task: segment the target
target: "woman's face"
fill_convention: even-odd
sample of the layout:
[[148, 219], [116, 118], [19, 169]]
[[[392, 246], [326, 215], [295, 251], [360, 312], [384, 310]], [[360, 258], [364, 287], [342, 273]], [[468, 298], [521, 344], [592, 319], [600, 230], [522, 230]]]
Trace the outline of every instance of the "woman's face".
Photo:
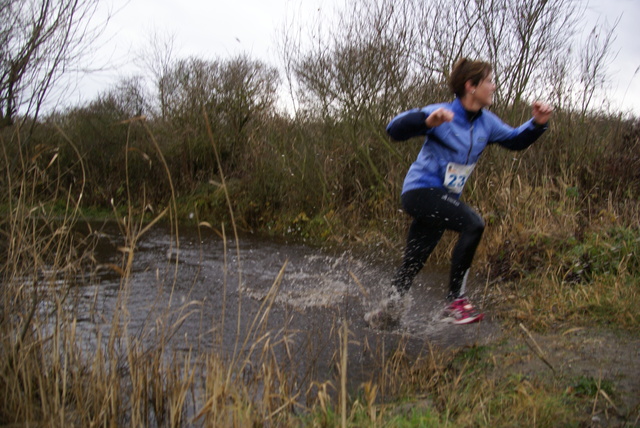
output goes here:
[[473, 85], [470, 94], [474, 102], [482, 108], [487, 107], [491, 105], [493, 101], [493, 94], [496, 88], [496, 87], [493, 81], [493, 76], [491, 72], [484, 79], [479, 82], [477, 86], [473, 87]]

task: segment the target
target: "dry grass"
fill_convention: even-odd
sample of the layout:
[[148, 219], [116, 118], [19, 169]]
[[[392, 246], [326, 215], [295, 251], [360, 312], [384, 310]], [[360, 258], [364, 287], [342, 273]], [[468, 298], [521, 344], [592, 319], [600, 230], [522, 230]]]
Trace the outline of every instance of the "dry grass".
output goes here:
[[[94, 276], [86, 273], [101, 268], [92, 257], [92, 235], [83, 236], [74, 227], [80, 222], [79, 207], [83, 187], [66, 189], [68, 202], [61, 216], [52, 212], [51, 201], [43, 200], [38, 192], [43, 180], [56, 179], [56, 157], [46, 152], [32, 159], [24, 159], [17, 177], [5, 154], [8, 212], [2, 223], [2, 230], [5, 235], [2, 296], [0, 388], [2, 392], [0, 423], [54, 426], [188, 426], [196, 422], [206, 426], [250, 425], [257, 421], [278, 421], [283, 411], [297, 404], [297, 396], [288, 389], [287, 373], [281, 371], [270, 349], [278, 345], [264, 327], [282, 276], [278, 277], [245, 336], [237, 339], [236, 352], [230, 361], [215, 353], [175, 352], [168, 341], [173, 333], [188, 316], [197, 316], [193, 301], [171, 310], [172, 289], [167, 307], [155, 321], [155, 339], [148, 341], [149, 329], [134, 335], [128, 329], [129, 316], [127, 306], [136, 245], [144, 234], [164, 216], [171, 218], [178, 247], [175, 200], [148, 223], [135, 220], [142, 217], [130, 201], [124, 218], [116, 214], [125, 243], [121, 248], [122, 264], [109, 267], [121, 275], [117, 307], [105, 333], [99, 328], [93, 333], [80, 335], [77, 330], [77, 317], [101, 318], [99, 313], [77, 314], [74, 303], [75, 292], [81, 283], [86, 285]], [[243, 383], [241, 372], [251, 362], [262, 369], [251, 382]], [[260, 384], [262, 400], [256, 400], [255, 390]]]
[[[609, 409], [610, 394], [598, 385], [593, 395], [566, 393], [573, 380], [554, 376], [524, 377], [516, 370], [505, 370], [515, 353], [505, 344], [450, 351], [431, 349], [420, 357], [409, 353], [402, 342], [393, 350], [374, 349], [380, 370], [354, 392], [349, 385], [349, 343], [354, 339], [346, 319], [333, 329], [339, 345], [334, 360], [337, 374], [334, 380], [307, 379], [307, 387], [299, 386], [288, 345], [290, 331], [273, 332], [265, 327], [283, 276], [285, 265], [244, 333], [240, 333], [241, 306], [236, 320], [227, 320], [224, 312], [210, 324], [237, 323], [236, 347], [230, 358], [214, 351], [190, 350], [179, 352], [172, 348], [170, 338], [187, 317], [198, 316], [197, 301], [161, 308], [154, 339], [150, 340], [149, 330], [134, 335], [129, 331], [127, 301], [136, 245], [156, 222], [169, 220], [178, 247], [178, 208], [174, 191], [167, 206], [142, 223], [147, 207], [130, 194], [125, 209], [114, 212], [125, 240], [121, 264], [110, 268], [121, 275], [118, 309], [104, 330], [80, 334], [75, 310], [76, 286], [91, 283], [98, 267], [93, 257], [93, 235], [77, 234], [75, 227], [82, 221], [80, 211], [84, 180], [52, 193], [41, 190], [64, 181], [55, 150], [43, 150], [35, 156], [21, 158], [17, 168], [4, 151], [7, 210], [0, 224], [4, 236], [0, 325], [0, 423], [39, 426], [438, 426], [554, 426], [587, 420], [592, 414], [581, 409], [588, 404]], [[511, 168], [494, 175], [488, 174], [476, 185], [497, 189], [480, 207], [490, 224], [476, 265], [487, 266], [487, 293], [507, 322], [521, 322], [538, 332], [560, 323], [578, 325], [624, 319], [620, 326], [631, 331], [640, 327], [636, 309], [639, 303], [638, 267], [633, 257], [637, 250], [637, 239], [628, 225], [638, 222], [638, 207], [630, 202], [584, 212], [585, 201], [566, 191], [575, 187], [569, 176], [547, 180], [543, 186], [527, 183]], [[224, 175], [219, 176], [231, 219], [235, 214]], [[606, 245], [618, 244], [617, 257], [604, 258], [600, 236]], [[169, 188], [174, 189], [166, 162], [160, 164]], [[287, 349], [286, 365], [276, 354], [275, 348]], [[589, 263], [588, 272], [575, 270], [575, 262]], [[480, 189], [469, 188], [471, 200]], [[582, 239], [566, 245], [578, 233]], [[582, 252], [568, 251], [579, 244]], [[232, 229], [238, 243], [234, 220]], [[214, 227], [202, 221], [201, 227]]]
[[[123, 237], [121, 265], [98, 265], [93, 257], [94, 235], [77, 233], [76, 226], [82, 222], [79, 209], [83, 185], [63, 190], [68, 203], [61, 212], [52, 208], [61, 195], [47, 199], [39, 191], [43, 180], [56, 180], [56, 154], [44, 152], [13, 169], [5, 154], [8, 212], [2, 223], [7, 245], [3, 248], [7, 261], [3, 266], [0, 377], [0, 423], [45, 426], [240, 426], [268, 424], [274, 426], [297, 424], [295, 414], [317, 406], [329, 408], [335, 388], [332, 382], [310, 382], [308, 389], [296, 384], [294, 359], [288, 347], [289, 333], [269, 331], [266, 327], [286, 266], [280, 272], [245, 332], [241, 334], [240, 317], [244, 315], [238, 298], [237, 340], [230, 358], [216, 351], [196, 350], [196, 346], [181, 352], [174, 351], [170, 339], [186, 317], [198, 316], [197, 301], [172, 306], [175, 277], [171, 283], [170, 300], [158, 308], [159, 317], [133, 334], [129, 327], [128, 302], [137, 243], [159, 220], [168, 218], [175, 236], [174, 247], [179, 247], [175, 198], [151, 220], [142, 222], [144, 211], [136, 208], [129, 191], [125, 214], [114, 206], [114, 214]], [[100, 313], [77, 313], [75, 302], [79, 285], [91, 285], [97, 270], [107, 268], [121, 276], [115, 313], [102, 327], [90, 332], [78, 330], [78, 318], [101, 319]], [[336, 365], [338, 371], [342, 421], [347, 424], [349, 408], [347, 385], [349, 328], [346, 321], [339, 331], [342, 343]], [[221, 343], [220, 329], [214, 328], [205, 333], [213, 336], [210, 343]], [[287, 365], [276, 355], [275, 348], [287, 348]], [[210, 324], [219, 326], [227, 322], [224, 311]], [[171, 178], [165, 165], [166, 178], [172, 187]], [[224, 177], [220, 186], [226, 192]], [[233, 211], [229, 199], [229, 210], [233, 219]], [[235, 242], [239, 242], [234, 223]], [[202, 227], [213, 227], [203, 221]], [[227, 242], [223, 226], [223, 242]]]

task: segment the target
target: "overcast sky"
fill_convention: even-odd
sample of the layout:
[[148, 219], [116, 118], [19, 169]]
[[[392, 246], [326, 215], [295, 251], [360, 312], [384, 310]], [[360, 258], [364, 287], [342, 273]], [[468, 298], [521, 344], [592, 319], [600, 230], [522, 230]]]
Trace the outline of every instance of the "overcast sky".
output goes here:
[[[295, 17], [297, 25], [320, 15], [331, 16], [335, 4], [343, 4], [345, 0], [240, 0], [236, 1], [202, 0], [111, 0], [101, 2], [101, 7], [110, 8], [112, 17], [92, 59], [92, 66], [104, 69], [77, 79], [77, 87], [66, 97], [72, 105], [95, 98], [98, 93], [106, 90], [120, 79], [140, 72], [134, 64], [134, 58], [144, 47], [149, 45], [150, 34], [174, 35], [175, 57], [196, 56], [207, 59], [231, 57], [239, 53], [247, 53], [250, 57], [276, 63], [278, 59], [276, 51], [276, 38], [286, 17]], [[617, 36], [613, 50], [618, 54], [609, 66], [610, 94], [616, 110], [633, 110], [636, 115], [640, 115], [640, 39], [638, 35], [638, 23], [640, 19], [640, 0], [589, 0], [584, 29], [590, 29], [597, 20], [611, 24], [620, 18], [616, 31]], [[105, 16], [107, 9], [102, 9], [100, 16]]]

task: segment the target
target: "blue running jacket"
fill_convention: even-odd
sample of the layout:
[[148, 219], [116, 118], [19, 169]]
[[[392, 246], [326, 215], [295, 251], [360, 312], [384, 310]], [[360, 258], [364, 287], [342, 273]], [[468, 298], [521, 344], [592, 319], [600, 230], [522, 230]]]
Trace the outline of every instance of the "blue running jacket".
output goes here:
[[[426, 139], [416, 159], [408, 171], [403, 186], [402, 193], [418, 188], [445, 187], [452, 193], [459, 195], [478, 158], [488, 144], [497, 143], [511, 150], [522, 150], [528, 147], [547, 129], [547, 125], [539, 126], [531, 119], [515, 129], [503, 122], [493, 113], [484, 109], [476, 113], [466, 111], [458, 98], [451, 102], [435, 104], [406, 111], [393, 118], [385, 130], [393, 139], [401, 141], [424, 134]], [[451, 110], [454, 114], [453, 120], [434, 128], [427, 128], [425, 120], [431, 113], [441, 107]]]

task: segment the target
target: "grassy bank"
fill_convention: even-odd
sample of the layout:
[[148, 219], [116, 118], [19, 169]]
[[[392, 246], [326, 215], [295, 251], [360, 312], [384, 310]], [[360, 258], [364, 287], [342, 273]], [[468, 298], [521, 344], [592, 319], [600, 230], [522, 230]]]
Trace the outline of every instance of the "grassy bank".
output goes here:
[[[503, 335], [496, 340], [461, 349], [433, 349], [418, 357], [402, 348], [380, 351], [380, 371], [359, 388], [347, 388], [346, 344], [336, 357], [337, 376], [301, 391], [294, 386], [294, 376], [269, 350], [286, 342], [286, 337], [259, 336], [260, 323], [245, 337], [256, 372], [249, 378], [243, 375], [248, 355], [229, 360], [215, 353], [174, 353], [166, 340], [174, 327], [167, 321], [151, 347], [127, 331], [127, 308], [123, 305], [106, 332], [96, 333], [94, 349], [83, 348], [77, 334], [74, 307], [74, 287], [94, 281], [96, 269], [92, 236], [74, 233], [74, 226], [82, 222], [85, 205], [97, 207], [87, 159], [70, 139], [64, 149], [76, 154], [74, 160], [53, 144], [25, 154], [4, 143], [4, 212], [1, 227], [3, 235], [2, 348], [0, 423], [57, 426], [243, 426], [247, 425], [310, 426], [576, 426], [606, 422], [631, 426], [638, 421], [637, 384], [631, 381], [638, 344], [640, 291], [638, 188], [631, 168], [637, 161], [637, 129], [630, 123], [613, 121], [596, 128], [605, 131], [589, 149], [564, 135], [567, 128], [558, 124], [539, 145], [521, 155], [489, 151], [465, 197], [484, 214], [488, 227], [474, 266], [477, 289], [482, 287], [485, 305], [502, 323]], [[306, 239], [314, 243], [385, 248], [390, 257], [398, 257], [408, 219], [397, 211], [397, 190], [414, 145], [398, 146], [402, 167], [385, 147], [377, 158], [375, 138], [364, 152], [316, 134], [295, 138], [267, 138], [247, 153], [245, 168], [227, 173], [214, 136], [209, 141], [217, 172], [206, 181], [190, 188], [172, 175], [172, 162], [152, 133], [138, 135], [149, 144], [145, 152], [127, 138], [122, 177], [115, 174], [100, 183], [119, 182], [110, 210], [126, 238], [120, 265], [107, 267], [120, 275], [122, 299], [126, 298], [137, 242], [155, 221], [169, 222], [176, 229], [191, 214], [204, 225], [232, 235], [234, 228]], [[433, 260], [445, 264], [455, 237], [447, 235]], [[273, 302], [270, 294], [261, 310], [266, 316]], [[186, 304], [176, 312], [187, 315], [191, 308]], [[341, 329], [336, 341], [350, 334]], [[140, 158], [149, 164], [141, 173]], [[625, 181], [611, 179], [613, 171]], [[135, 121], [120, 126], [143, 126]]]

